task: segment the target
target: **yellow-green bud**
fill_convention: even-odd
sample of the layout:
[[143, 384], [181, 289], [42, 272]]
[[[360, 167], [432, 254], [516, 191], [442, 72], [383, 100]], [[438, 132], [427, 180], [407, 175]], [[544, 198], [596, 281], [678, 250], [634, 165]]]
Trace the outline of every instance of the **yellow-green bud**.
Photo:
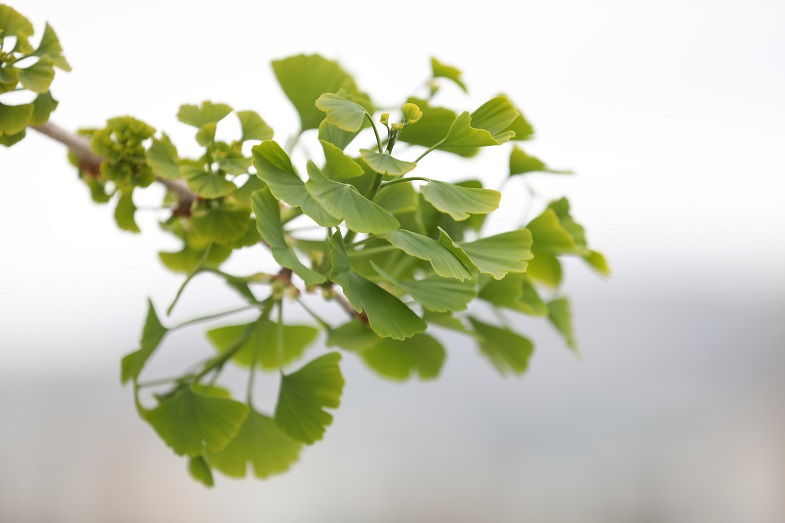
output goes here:
[[389, 121], [389, 113], [386, 112], [382, 114], [380, 118], [380, 122], [384, 125], [387, 126]]
[[404, 119], [404, 124], [413, 124], [420, 120], [423, 114], [419, 107], [413, 103], [407, 103], [402, 106], [402, 108]]
[[391, 126], [392, 130], [395, 131], [399, 131], [403, 129], [404, 128], [404, 124], [402, 123], [393, 123]]

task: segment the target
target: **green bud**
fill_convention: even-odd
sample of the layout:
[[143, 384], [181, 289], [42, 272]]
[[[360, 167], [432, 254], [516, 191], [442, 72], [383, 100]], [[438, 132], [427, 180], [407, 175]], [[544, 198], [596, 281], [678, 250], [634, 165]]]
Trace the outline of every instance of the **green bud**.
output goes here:
[[413, 124], [420, 120], [423, 114], [419, 107], [413, 103], [407, 103], [402, 106], [402, 108], [404, 119], [404, 124]]
[[387, 126], [389, 121], [389, 113], [386, 112], [382, 114], [380, 118], [380, 122], [384, 125]]
[[395, 131], [399, 131], [403, 129], [404, 128], [404, 124], [402, 123], [393, 123], [391, 126], [392, 130]]

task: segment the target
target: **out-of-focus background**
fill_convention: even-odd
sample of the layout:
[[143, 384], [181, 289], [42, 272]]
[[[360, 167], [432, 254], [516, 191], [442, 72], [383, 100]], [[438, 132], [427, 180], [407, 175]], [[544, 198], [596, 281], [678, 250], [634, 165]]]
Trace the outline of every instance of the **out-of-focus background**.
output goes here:
[[[176, 245], [157, 231], [155, 212], [141, 215], [142, 237], [116, 231], [109, 208], [93, 206], [59, 145], [35, 134], [0, 157], [0, 522], [425, 522], [780, 523], [785, 520], [785, 34], [785, 4], [778, 1], [479, 1], [366, 3], [99, 1], [26, 0], [11, 3], [42, 30], [46, 20], [56, 28], [74, 71], [57, 77], [53, 91], [62, 104], [51, 120], [70, 129], [101, 125], [107, 117], [130, 113], [171, 134], [179, 145], [192, 141], [192, 130], [175, 121], [178, 105], [210, 99], [257, 110], [282, 139], [295, 130], [296, 116], [274, 81], [269, 60], [306, 51], [338, 58], [381, 103], [397, 104], [428, 75], [430, 55], [462, 68], [471, 91], [467, 99], [445, 85], [444, 101], [471, 109], [503, 89], [534, 123], [539, 139], [524, 146], [554, 166], [575, 169], [576, 177], [530, 176], [527, 181], [545, 198], [567, 195], [592, 244], [607, 254], [615, 273], [605, 282], [582, 266], [568, 264], [566, 288], [572, 299], [583, 362], [575, 359], [547, 324], [523, 319], [519, 325], [538, 345], [528, 373], [520, 379], [500, 378], [463, 337], [443, 335], [449, 356], [441, 377], [433, 382], [392, 383], [378, 378], [348, 354], [343, 367], [347, 380], [343, 402], [324, 441], [306, 450], [291, 472], [264, 482], [217, 479], [217, 488], [207, 491], [187, 477], [184, 465], [135, 414], [130, 391], [119, 386], [119, 358], [135, 346], [149, 296], [161, 306], [171, 299], [180, 281], [157, 263], [156, 251]], [[154, 362], [162, 374], [209, 351], [199, 328], [171, 337]], [[237, 302], [207, 277], [190, 287], [176, 316], [181, 319]], [[481, 160], [452, 175], [479, 175], [494, 185], [503, 178], [507, 153], [486, 151]], [[500, 221], [519, 219], [527, 197], [523, 179], [506, 187]], [[230, 263], [238, 272], [262, 262], [260, 251]], [[262, 377], [260, 397], [275, 390]], [[241, 373], [230, 374], [230, 382], [242, 386]]]

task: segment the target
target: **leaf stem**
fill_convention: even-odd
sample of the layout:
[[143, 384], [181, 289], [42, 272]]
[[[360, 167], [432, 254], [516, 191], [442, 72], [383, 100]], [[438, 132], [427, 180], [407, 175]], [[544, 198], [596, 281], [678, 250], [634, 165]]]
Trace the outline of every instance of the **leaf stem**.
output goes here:
[[365, 115], [371, 124], [376, 138], [378, 149], [378, 151], [381, 155], [383, 152], [383, 148], [381, 139], [372, 117], [366, 110]]
[[428, 178], [413, 176], [414, 177], [399, 178], [395, 180], [388, 181], [381, 184], [379, 190], [380, 191], [385, 188], [395, 184], [404, 183], [412, 181], [423, 181], [428, 182], [432, 181]]
[[310, 314], [320, 325], [329, 330], [332, 327], [311, 309], [299, 296], [296, 299], [298, 303], [302, 306], [304, 310]]
[[446, 137], [441, 140], [435, 144], [430, 147], [418, 157], [415, 161], [416, 164], [418, 162], [428, 154], [439, 147], [440, 146], [445, 142], [447, 137]]
[[191, 319], [183, 322], [174, 326], [169, 329], [171, 331], [177, 330], [194, 324], [219, 318], [230, 315], [250, 309], [260, 307], [260, 304], [250, 304], [237, 308], [204, 316]]
[[172, 311], [179, 299], [186, 286], [195, 275], [199, 273], [202, 267], [208, 258], [213, 244], [211, 241], [205, 250], [204, 254], [194, 267], [179, 288], [173, 301], [169, 308], [167, 310], [167, 316], [171, 315]]
[[374, 247], [356, 251], [349, 252], [347, 256], [354, 257], [362, 256], [366, 256], [387, 252], [394, 251], [397, 247], [390, 245], [386, 245], [384, 246]]

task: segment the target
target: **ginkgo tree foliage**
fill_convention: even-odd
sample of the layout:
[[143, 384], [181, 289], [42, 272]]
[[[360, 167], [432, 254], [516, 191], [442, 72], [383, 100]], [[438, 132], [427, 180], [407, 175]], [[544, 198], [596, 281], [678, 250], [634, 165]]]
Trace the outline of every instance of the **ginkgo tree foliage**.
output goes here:
[[[118, 227], [137, 234], [135, 193], [157, 182], [167, 188], [163, 204], [171, 210], [160, 226], [183, 242], [180, 250], [159, 253], [163, 266], [185, 277], [171, 304], [147, 304], [147, 316], [138, 346], [121, 360], [121, 382], [131, 385], [139, 415], [176, 454], [186, 458], [191, 476], [211, 487], [215, 470], [231, 477], [265, 477], [285, 471], [296, 461], [302, 448], [323, 439], [341, 400], [344, 378], [339, 367], [343, 353], [359, 358], [382, 377], [397, 380], [437, 378], [448, 354], [438, 334], [446, 329], [462, 334], [500, 374], [524, 374], [535, 345], [504, 322], [491, 323], [478, 317], [478, 308], [544, 318], [560, 332], [569, 348], [577, 351], [568, 300], [560, 291], [563, 257], [578, 257], [604, 276], [610, 272], [603, 256], [589, 247], [584, 229], [572, 216], [567, 199], [552, 200], [540, 215], [503, 233], [487, 234], [484, 219], [498, 208], [503, 195], [476, 178], [450, 183], [428, 166], [431, 154], [453, 155], [469, 161], [485, 148], [509, 156], [509, 178], [538, 172], [562, 174], [526, 152], [520, 144], [533, 137], [533, 128], [509, 97], [498, 95], [470, 111], [439, 106], [439, 89], [467, 89], [459, 69], [432, 58], [432, 76], [424, 94], [402, 98], [401, 106], [382, 110], [338, 63], [318, 55], [300, 55], [272, 61], [273, 74], [298, 114], [300, 133], [283, 141], [258, 113], [211, 101], [181, 105], [176, 117], [192, 129], [201, 154], [183, 156], [167, 134], [130, 116], [109, 118], [104, 128], [68, 133], [47, 122], [57, 103], [49, 90], [57, 70], [70, 70], [55, 32], [48, 24], [36, 40], [32, 23], [8, 5], [0, 5], [0, 143], [12, 147], [31, 127], [67, 145], [72, 162], [96, 203], [113, 205]], [[207, 360], [187, 362], [181, 375], [165, 380], [144, 381], [148, 363], [166, 340], [181, 329], [208, 322], [205, 342], [215, 349]], [[206, 273], [219, 276], [245, 304], [174, 325], [168, 318], [189, 282]], [[281, 267], [272, 273], [230, 274], [221, 268], [235, 251], [257, 248]], [[253, 404], [254, 376], [263, 371], [281, 375], [275, 411], [264, 413]], [[227, 364], [248, 369], [247, 396], [234, 398], [218, 381]], [[315, 298], [334, 303], [341, 312], [325, 320], [307, 302]], [[218, 140], [217, 128], [232, 118], [239, 122], [240, 133], [231, 141]], [[291, 153], [307, 139], [318, 154], [297, 166]], [[2, 92], [34, 92], [33, 101], [16, 105], [3, 101]], [[290, 306], [305, 309], [313, 322], [291, 322], [285, 312]], [[221, 324], [220, 319], [255, 310], [253, 322]], [[309, 354], [317, 344], [330, 350], [319, 357]], [[304, 236], [304, 223], [322, 232]]]

